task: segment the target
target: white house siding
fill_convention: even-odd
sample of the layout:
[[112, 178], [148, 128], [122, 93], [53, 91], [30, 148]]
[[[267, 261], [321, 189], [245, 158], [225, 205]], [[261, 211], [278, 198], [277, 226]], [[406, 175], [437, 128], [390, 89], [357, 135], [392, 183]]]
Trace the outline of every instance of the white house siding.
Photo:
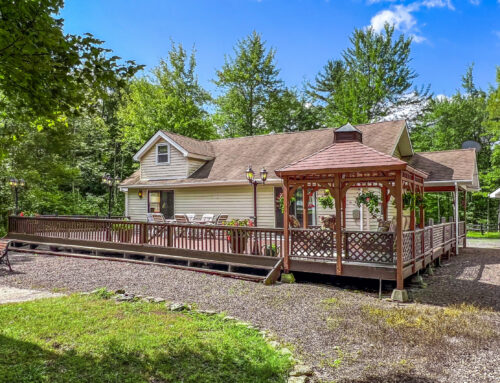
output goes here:
[[127, 207], [126, 211], [131, 220], [146, 221], [147, 207], [148, 203], [147, 202], [147, 190], [143, 190], [143, 198], [139, 198], [137, 189], [129, 189], [127, 193], [126, 204], [127, 202]]
[[145, 153], [141, 159], [141, 179], [145, 180], [152, 179], [163, 179], [186, 178], [188, 175], [188, 159], [178, 150], [172, 146], [170, 146], [170, 163], [166, 163], [156, 164], [156, 145], [159, 143], [165, 143], [165, 140], [158, 140], [151, 148], [150, 150]]
[[[253, 188], [249, 185], [243, 186], [209, 187], [178, 188], [174, 190], [174, 209], [175, 213], [193, 213], [199, 216], [206, 213], [216, 214], [223, 213], [228, 214], [230, 219], [235, 218], [248, 218], [253, 216]], [[257, 198], [258, 214], [258, 225], [262, 227], [274, 227], [275, 223], [274, 198], [274, 190], [273, 186], [261, 185], [258, 188]], [[135, 189], [129, 189], [127, 198], [128, 204], [127, 208], [128, 214], [132, 220], [146, 221], [147, 203], [148, 190], [143, 189], [144, 198], [140, 199]]]
[[193, 173], [206, 163], [206, 161], [197, 159], [189, 158], [188, 159], [188, 176], [192, 175]]
[[[206, 213], [218, 214], [223, 213], [228, 214], [230, 218], [247, 218], [253, 216], [253, 189], [251, 185], [243, 186], [209, 187], [183, 188], [175, 189], [175, 213], [193, 213], [199, 215]], [[274, 186], [260, 185], [257, 192], [258, 222], [258, 226], [265, 227], [274, 227], [275, 223], [274, 208]]]

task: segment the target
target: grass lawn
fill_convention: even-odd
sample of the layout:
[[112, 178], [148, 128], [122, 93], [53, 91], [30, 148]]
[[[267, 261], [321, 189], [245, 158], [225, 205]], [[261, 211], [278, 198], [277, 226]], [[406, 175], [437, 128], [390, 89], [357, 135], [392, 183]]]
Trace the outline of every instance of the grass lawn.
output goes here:
[[150, 383], [171, 382], [285, 382], [291, 363], [288, 357], [281, 354], [269, 345], [258, 331], [239, 325], [233, 321], [224, 321], [220, 315], [209, 315], [192, 312], [175, 313], [167, 310], [164, 304], [140, 302], [127, 302], [118, 304], [113, 300], [100, 298], [94, 295], [72, 295], [67, 297], [46, 299], [21, 303], [0, 305], [0, 382], [7, 382], [146, 382]]
[[486, 232], [483, 234], [480, 233], [482, 232], [469, 232], [471, 231], [467, 232], [467, 237], [470, 238], [476, 238], [495, 239], [500, 239], [500, 232]]

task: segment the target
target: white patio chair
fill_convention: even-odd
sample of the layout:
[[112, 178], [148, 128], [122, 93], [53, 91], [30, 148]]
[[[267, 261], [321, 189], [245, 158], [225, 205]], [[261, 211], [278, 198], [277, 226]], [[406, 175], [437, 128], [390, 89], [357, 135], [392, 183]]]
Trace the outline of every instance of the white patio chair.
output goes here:
[[213, 223], [215, 215], [213, 214], [203, 214], [203, 215], [200, 222], [205, 223]]
[[228, 214], [219, 214], [216, 219], [215, 222], [216, 225], [223, 225], [228, 219]]
[[193, 222], [195, 220], [196, 214], [192, 213], [188, 213], [184, 215], [188, 218], [189, 222]]
[[[175, 223], [178, 224], [187, 224], [191, 223], [187, 215], [188, 214], [175, 214]], [[188, 234], [188, 230], [187, 229], [183, 227], [179, 227], [178, 230], [178, 236], [181, 237], [185, 234]]]

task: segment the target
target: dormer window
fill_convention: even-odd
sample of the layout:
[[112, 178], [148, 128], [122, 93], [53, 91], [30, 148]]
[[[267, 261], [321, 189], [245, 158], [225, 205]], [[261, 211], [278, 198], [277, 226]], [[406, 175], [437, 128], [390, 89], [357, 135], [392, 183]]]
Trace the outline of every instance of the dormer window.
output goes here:
[[170, 162], [170, 145], [165, 143], [163, 144], [158, 144], [156, 147], [156, 154], [157, 164], [169, 164]]

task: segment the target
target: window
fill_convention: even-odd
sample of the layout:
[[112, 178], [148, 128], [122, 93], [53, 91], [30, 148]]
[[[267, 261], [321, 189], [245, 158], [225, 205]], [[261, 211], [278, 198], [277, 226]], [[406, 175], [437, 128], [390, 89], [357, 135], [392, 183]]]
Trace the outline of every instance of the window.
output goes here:
[[156, 147], [157, 160], [157, 164], [168, 164], [170, 161], [170, 145], [168, 144], [158, 144]]
[[151, 213], [161, 213], [168, 219], [174, 218], [174, 190], [163, 190], [161, 191], [149, 191], [148, 196], [148, 211]]

